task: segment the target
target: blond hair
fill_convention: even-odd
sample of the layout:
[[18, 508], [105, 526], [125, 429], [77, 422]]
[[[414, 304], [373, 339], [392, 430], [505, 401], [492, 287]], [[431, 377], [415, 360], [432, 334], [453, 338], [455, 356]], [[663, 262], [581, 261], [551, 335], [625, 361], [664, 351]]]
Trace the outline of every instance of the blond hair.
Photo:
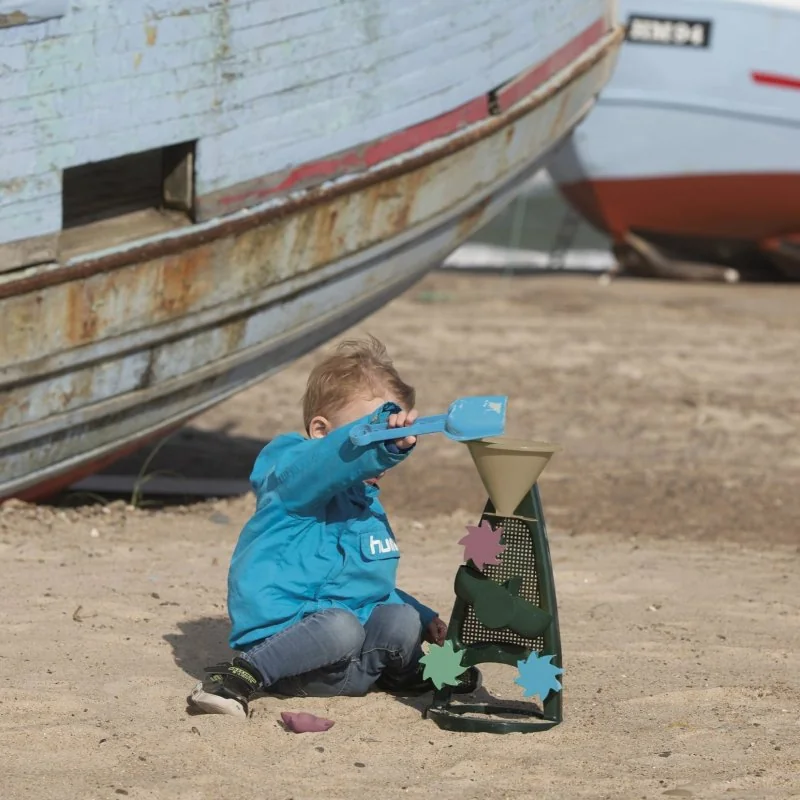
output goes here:
[[303, 407], [304, 427], [308, 430], [312, 419], [318, 415], [326, 416], [342, 409], [360, 392], [371, 392], [374, 398], [387, 391], [406, 409], [414, 408], [416, 390], [401, 379], [383, 344], [375, 337], [369, 335], [368, 339], [342, 341], [334, 351], [311, 370], [302, 402]]

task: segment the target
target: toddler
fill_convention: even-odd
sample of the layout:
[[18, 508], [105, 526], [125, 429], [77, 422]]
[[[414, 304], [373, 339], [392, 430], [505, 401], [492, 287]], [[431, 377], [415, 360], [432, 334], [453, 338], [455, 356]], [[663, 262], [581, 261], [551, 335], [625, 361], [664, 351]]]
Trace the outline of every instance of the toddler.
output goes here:
[[[443, 643], [447, 627], [434, 611], [394, 586], [400, 552], [379, 499], [378, 483], [385, 471], [405, 461], [417, 442], [401, 430], [416, 419], [414, 389], [401, 379], [380, 341], [373, 339], [346, 342], [311, 371], [302, 403], [306, 436], [287, 434], [276, 437], [259, 453], [250, 478], [257, 500], [256, 510], [242, 531], [232, 557], [228, 579], [228, 610], [232, 625], [229, 644], [241, 654], [231, 662], [208, 668], [209, 680], [196, 686], [188, 700], [195, 710], [247, 717], [249, 701], [258, 693], [313, 696], [362, 695], [372, 688], [409, 695], [433, 690], [431, 682], [422, 679], [421, 641]], [[353, 425], [385, 422], [399, 434], [395, 440], [355, 447], [348, 438]], [[454, 692], [471, 692], [478, 688], [481, 676], [473, 666], [463, 674]]]

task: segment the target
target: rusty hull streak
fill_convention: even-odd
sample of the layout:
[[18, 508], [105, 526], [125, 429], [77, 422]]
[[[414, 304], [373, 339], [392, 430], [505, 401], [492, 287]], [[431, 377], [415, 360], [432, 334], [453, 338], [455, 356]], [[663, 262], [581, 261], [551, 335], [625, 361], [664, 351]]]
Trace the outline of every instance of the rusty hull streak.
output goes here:
[[0, 299], [64, 282], [84, 279], [99, 272], [114, 270], [138, 261], [148, 261], [209, 243], [223, 237], [235, 235], [282, 218], [320, 202], [362, 190], [375, 184], [427, 166], [494, 134], [531, 112], [604, 59], [609, 49], [617, 45], [625, 32], [619, 27], [608, 35], [602, 45], [592, 57], [574, 65], [544, 93], [530, 96], [502, 115], [491, 118], [453, 137], [437, 147], [431, 147], [399, 163], [380, 167], [352, 179], [327, 188], [317, 187], [296, 198], [288, 198], [281, 205], [242, 217], [221, 222], [213, 228], [199, 231], [189, 231], [183, 235], [145, 244], [81, 262], [74, 267], [47, 272], [0, 285]]
[[96, 303], [98, 298], [91, 283], [74, 282], [69, 284], [67, 301], [70, 312], [67, 319], [68, 325], [66, 332], [66, 339], [72, 345], [79, 345], [93, 340], [97, 335], [99, 320], [99, 309]]
[[[83, 281], [74, 281], [67, 284], [66, 339], [70, 346], [76, 347], [92, 342], [99, 337], [115, 336], [114, 323], [129, 322], [130, 309], [128, 301], [147, 296], [147, 319], [165, 321], [185, 314], [209, 292], [211, 287], [210, 273], [212, 258], [211, 246], [192, 249], [185, 253], [164, 258], [153, 273], [151, 261], [136, 264], [132, 273], [124, 273], [122, 278], [101, 273]], [[136, 293], [137, 288], [145, 290]]]
[[558, 111], [554, 118], [553, 122], [549, 131], [548, 132], [548, 137], [553, 138], [556, 132], [562, 125], [564, 116], [568, 106], [568, 99], [566, 94], [559, 105]]
[[[4, 365], [22, 367], [25, 373], [14, 380], [14, 384], [37, 380], [40, 373], [53, 371], [47, 364], [52, 355], [36, 356], [43, 343], [29, 334], [9, 336], [12, 331], [18, 332], [23, 324], [32, 332], [42, 316], [41, 300], [47, 300], [50, 321], [61, 320], [60, 324], [46, 328], [52, 334], [51, 349], [63, 351], [65, 344], [72, 352], [97, 340], [133, 333], [145, 324], [149, 328], [218, 306], [300, 275], [311, 273], [342, 258], [392, 238], [406, 230], [417, 199], [417, 191], [429, 176], [425, 169], [395, 178], [387, 184], [371, 186], [364, 194], [351, 194], [332, 201], [319, 204], [295, 215], [286, 226], [269, 224], [245, 231], [242, 235], [153, 260], [133, 263], [123, 270], [99, 272], [84, 280], [59, 284], [49, 290], [12, 296], [5, 301], [20, 324], [0, 329], [0, 340], [7, 339], [5, 350], [14, 360]], [[234, 282], [227, 266], [232, 263], [241, 265]], [[358, 226], [350, 224], [356, 218], [364, 223]], [[4, 368], [0, 367], [0, 384]]]
[[210, 289], [208, 275], [212, 259], [212, 250], [210, 246], [195, 248], [179, 256], [171, 256], [166, 259], [160, 271], [160, 278], [156, 300], [161, 311], [165, 318], [172, 318], [187, 312], [199, 299], [207, 294]]
[[459, 238], [465, 239], [481, 225], [483, 216], [491, 201], [491, 197], [486, 197], [481, 201], [469, 212], [460, 220], [457, 227]]
[[30, 20], [28, 15], [21, 11], [13, 11], [7, 14], [0, 14], [0, 29], [10, 27], [27, 24]]

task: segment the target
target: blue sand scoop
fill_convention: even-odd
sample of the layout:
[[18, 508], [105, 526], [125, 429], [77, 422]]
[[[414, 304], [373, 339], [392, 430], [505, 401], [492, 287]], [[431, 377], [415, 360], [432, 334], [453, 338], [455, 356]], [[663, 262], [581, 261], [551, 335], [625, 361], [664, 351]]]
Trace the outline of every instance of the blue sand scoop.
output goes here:
[[408, 436], [417, 436], [433, 433], [443, 433], [448, 437], [456, 441], [468, 441], [500, 436], [504, 433], [507, 404], [508, 400], [507, 396], [477, 396], [458, 399], [451, 404], [446, 414], [418, 418], [412, 425], [399, 428], [389, 428], [387, 423], [373, 425], [365, 424], [355, 426], [350, 433], [350, 439], [353, 444], [360, 446], [379, 441], [394, 440]]

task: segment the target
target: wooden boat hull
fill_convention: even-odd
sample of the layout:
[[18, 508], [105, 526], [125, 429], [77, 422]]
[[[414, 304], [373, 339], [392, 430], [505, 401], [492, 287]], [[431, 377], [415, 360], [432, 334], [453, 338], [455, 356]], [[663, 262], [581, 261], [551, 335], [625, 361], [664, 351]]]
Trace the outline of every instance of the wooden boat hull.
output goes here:
[[[775, 240], [800, 233], [800, 208], [795, 200], [800, 188], [800, 152], [795, 145], [800, 128], [800, 61], [795, 50], [781, 45], [800, 34], [800, 10], [781, 0], [739, 0], [735, 2], [675, 2], [622, 0], [621, 9], [628, 31], [617, 69], [592, 114], [557, 151], [547, 168], [567, 200], [590, 222], [623, 246], [628, 233], [638, 236], [679, 258], [768, 272], [778, 264]], [[693, 31], [692, 25], [703, 25], [694, 43], [678, 32]]]
[[410, 286], [502, 208], [540, 166], [547, 153], [585, 116], [612, 69], [621, 35], [602, 22], [543, 69], [540, 63], [490, 98], [496, 105], [491, 109], [485, 96], [429, 123], [428, 130], [402, 131], [400, 154], [391, 153], [396, 144], [381, 139], [373, 164], [364, 153], [314, 165], [279, 182], [271, 175], [206, 198], [205, 222], [73, 258], [61, 263], [16, 271], [0, 284], [0, 393], [0, 495], [33, 498], [49, 494], [256, 382], [374, 311]]

